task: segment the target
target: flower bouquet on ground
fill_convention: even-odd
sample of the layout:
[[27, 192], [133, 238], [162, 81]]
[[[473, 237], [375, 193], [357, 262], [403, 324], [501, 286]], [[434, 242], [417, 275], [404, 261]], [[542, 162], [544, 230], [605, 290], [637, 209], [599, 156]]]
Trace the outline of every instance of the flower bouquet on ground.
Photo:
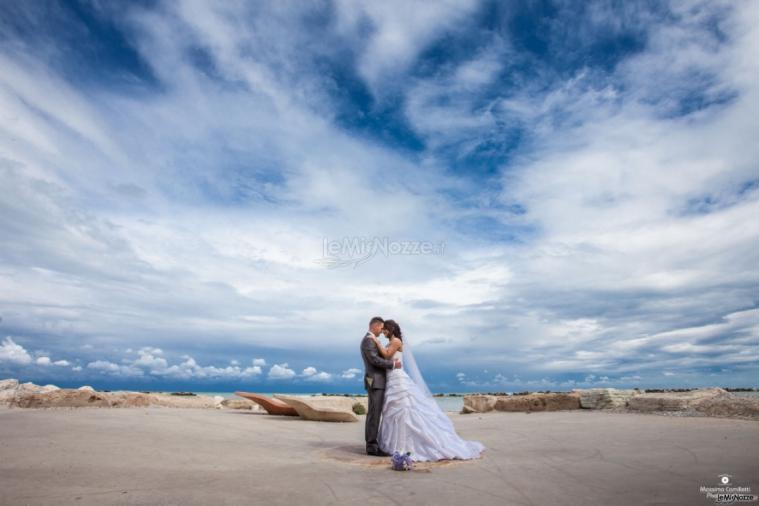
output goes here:
[[391, 461], [393, 470], [400, 471], [407, 471], [413, 469], [414, 462], [411, 456], [411, 452], [407, 452], [403, 454], [396, 451], [392, 454]]

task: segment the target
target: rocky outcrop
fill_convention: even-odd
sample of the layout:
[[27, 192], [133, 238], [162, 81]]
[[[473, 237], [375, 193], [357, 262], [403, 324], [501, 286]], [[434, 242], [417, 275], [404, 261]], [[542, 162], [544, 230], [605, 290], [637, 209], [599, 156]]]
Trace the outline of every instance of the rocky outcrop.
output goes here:
[[165, 394], [149, 394], [127, 391], [104, 392], [74, 389], [60, 389], [55, 391], [19, 393], [9, 403], [10, 407], [31, 408], [84, 407], [102, 407], [125, 408], [156, 406], [178, 408], [222, 409], [224, 399], [220, 397], [213, 397], [200, 395], [192, 397], [177, 397]]
[[580, 401], [578, 393], [537, 393], [522, 395], [468, 395], [464, 397], [464, 407], [461, 413], [482, 413], [490, 411], [523, 412], [568, 410], [569, 409], [580, 409]]
[[668, 411], [684, 411], [694, 408], [696, 404], [711, 399], [719, 398], [723, 400], [734, 399], [733, 395], [721, 388], [714, 387], [684, 392], [670, 392], [642, 393], [629, 399], [627, 403], [628, 409], [635, 411], [645, 412]]
[[259, 412], [264, 412], [264, 410], [261, 406], [254, 402], [246, 399], [225, 399], [220, 403], [223, 407], [228, 409], [249, 410]]
[[541, 411], [551, 411], [580, 409], [580, 403], [579, 394], [574, 393], [538, 393], [523, 395], [499, 396], [496, 401], [494, 409], [497, 411], [522, 411], [526, 412]]
[[[223, 398], [219, 397], [218, 399], [210, 396], [200, 395], [190, 397], [174, 396], [167, 394], [154, 393], [148, 394], [129, 392], [131, 394], [138, 396], [146, 396], [150, 406], [157, 406], [175, 408], [215, 409], [219, 409]], [[113, 407], [133, 407], [130, 403], [130, 399], [123, 405]], [[135, 399], [131, 402], [142, 402], [139, 400]], [[115, 395], [123, 392], [114, 392]]]
[[90, 386], [83, 386], [76, 389], [62, 389], [54, 385], [40, 386], [30, 382], [21, 384], [15, 379], [0, 380], [0, 405], [22, 408], [55, 408], [100, 407], [126, 408], [155, 406], [178, 408], [217, 409], [254, 409], [248, 401], [239, 401], [229, 402], [220, 396], [211, 397], [203, 395], [187, 396], [175, 396], [168, 394], [125, 391], [106, 392], [96, 391]]
[[24, 383], [20, 383], [14, 379], [9, 380], [4, 380], [3, 383], [4, 387], [0, 391], [0, 404], [11, 406], [15, 403], [17, 399], [23, 398], [27, 396], [45, 392], [46, 391], [43, 387], [30, 382]]
[[705, 416], [740, 418], [759, 420], [759, 398], [753, 397], [750, 398], [737, 396], [728, 393], [730, 397], [719, 394], [693, 403], [693, 409], [697, 412]]
[[[609, 404], [604, 395], [594, 392], [583, 397], [583, 393], [592, 391], [580, 391], [582, 402], [592, 409], [623, 408], [628, 411], [646, 413], [675, 414], [685, 416], [702, 416], [753, 419], [759, 419], [759, 398], [738, 396], [718, 387], [712, 387], [693, 390], [647, 392], [631, 391], [617, 391], [617, 404]], [[620, 402], [626, 397], [624, 405]], [[612, 392], [610, 398], [615, 397]]]
[[294, 408], [300, 417], [307, 420], [335, 422], [357, 422], [358, 418], [352, 409], [355, 400], [347, 397], [299, 397], [283, 395], [274, 395], [275, 398], [283, 401]]
[[461, 413], [482, 413], [492, 411], [495, 407], [497, 397], [492, 395], [468, 395], [464, 397], [464, 405]]
[[235, 394], [258, 405], [270, 415], [281, 416], [298, 416], [297, 411], [291, 406], [283, 401], [266, 395], [250, 392], [237, 391]]
[[705, 416], [739, 418], [759, 420], [759, 397], [745, 397], [732, 394], [721, 388], [714, 387], [688, 391], [684, 390], [673, 390], [644, 393], [636, 389], [623, 390], [611, 388], [577, 389], [569, 393], [534, 393], [522, 395], [465, 395], [463, 413], [482, 413], [490, 411], [507, 411], [520, 412], [549, 411], [584, 408], [585, 409], [625, 411], [647, 413], [667, 413], [688, 416]]
[[759, 419], [759, 398], [738, 396], [718, 387], [713, 387], [684, 392], [667, 392], [645, 393], [631, 398], [628, 402], [628, 409], [632, 411], [652, 413], [661, 412], [679, 413], [685, 415]]
[[0, 380], [0, 391], [12, 389], [15, 389], [19, 384], [18, 380], [16, 379], [7, 379], [3, 380]]
[[108, 393], [91, 392], [69, 389], [60, 389], [55, 391], [45, 392], [32, 392], [25, 394], [19, 394], [11, 401], [10, 405], [14, 407], [26, 408], [71, 407], [111, 407]]
[[587, 409], [599, 409], [622, 408], [626, 406], [628, 400], [632, 397], [640, 394], [640, 391], [632, 389], [626, 390], [620, 390], [613, 388], [595, 388], [593, 389], [576, 389], [572, 391], [579, 393], [581, 407]]
[[0, 381], [0, 405], [6, 405], [10, 403], [11, 399], [15, 398], [17, 387], [18, 389], [19, 384], [18, 380], [14, 379], [8, 379]]

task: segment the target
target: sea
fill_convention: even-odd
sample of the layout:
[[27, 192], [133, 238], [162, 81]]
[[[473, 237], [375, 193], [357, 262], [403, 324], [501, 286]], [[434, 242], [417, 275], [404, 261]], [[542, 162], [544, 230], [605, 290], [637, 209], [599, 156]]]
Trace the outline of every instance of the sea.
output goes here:
[[[435, 399], [443, 411], [450, 412], [460, 412], [463, 407], [463, 395], [471, 395], [461, 393], [459, 394], [445, 394], [441, 397], [435, 397]], [[218, 396], [231, 399], [241, 399], [233, 393], [235, 392], [191, 392], [199, 395]], [[759, 391], [747, 391], [743, 392], [732, 392], [735, 396], [755, 397], [759, 397]], [[306, 393], [302, 394], [286, 393], [286, 395], [309, 397], [320, 394]], [[275, 393], [265, 393], [263, 395], [271, 396]], [[361, 394], [346, 394], [350, 396], [357, 396]], [[331, 394], [334, 395], [341, 395], [339, 394]]]

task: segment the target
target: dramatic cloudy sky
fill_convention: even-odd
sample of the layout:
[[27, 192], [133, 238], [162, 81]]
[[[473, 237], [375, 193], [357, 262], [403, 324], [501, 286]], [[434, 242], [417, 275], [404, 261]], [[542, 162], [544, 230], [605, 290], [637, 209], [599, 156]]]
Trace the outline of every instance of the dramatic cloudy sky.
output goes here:
[[[433, 391], [568, 389], [592, 386], [756, 386], [759, 356], [759, 1], [628, 2], [322, 1], [306, 2], [92, 1], [48, 2], [1, 0], [0, 17], [0, 376], [63, 386], [93, 385], [98, 388], [295, 391], [360, 391], [359, 343], [371, 315], [394, 317], [402, 324]], [[346, 237], [423, 243], [425, 249], [362, 257], [333, 247]]]

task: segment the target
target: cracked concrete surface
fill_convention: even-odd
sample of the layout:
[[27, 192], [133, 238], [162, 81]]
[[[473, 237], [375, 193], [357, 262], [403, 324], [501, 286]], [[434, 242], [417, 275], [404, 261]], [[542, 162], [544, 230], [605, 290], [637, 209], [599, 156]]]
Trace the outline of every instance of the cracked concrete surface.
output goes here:
[[362, 455], [363, 419], [361, 423], [324, 423], [232, 410], [154, 408], [0, 409], [0, 505], [98, 504], [170, 505], [301, 504], [413, 504], [608, 505], [687, 505], [712, 504], [699, 490], [699, 486], [717, 486], [718, 474], [731, 474], [734, 485], [751, 486], [753, 494], [759, 494], [759, 425], [756, 421], [580, 411], [451, 415], [461, 436], [480, 441], [488, 448], [481, 460], [422, 466], [416, 471], [402, 473], [389, 470], [389, 459]]

